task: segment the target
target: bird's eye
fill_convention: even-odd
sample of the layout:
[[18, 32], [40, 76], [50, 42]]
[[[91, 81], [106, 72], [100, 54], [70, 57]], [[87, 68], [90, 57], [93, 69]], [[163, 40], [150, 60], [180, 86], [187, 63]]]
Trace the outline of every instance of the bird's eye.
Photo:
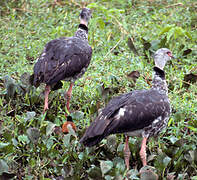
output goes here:
[[169, 50], [167, 53], [168, 56], [172, 57], [172, 54]]

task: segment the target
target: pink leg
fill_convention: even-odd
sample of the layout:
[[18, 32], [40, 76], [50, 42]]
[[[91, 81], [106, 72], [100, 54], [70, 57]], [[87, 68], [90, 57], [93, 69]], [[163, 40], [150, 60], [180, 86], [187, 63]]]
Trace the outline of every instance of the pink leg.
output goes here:
[[43, 113], [44, 114], [48, 108], [48, 96], [50, 92], [50, 87], [51, 86], [47, 85], [45, 87], [45, 101]]
[[146, 146], [147, 138], [144, 137], [142, 141], [140, 153], [140, 155], [143, 166], [146, 166], [147, 165], [146, 158]]
[[65, 98], [67, 99], [67, 103], [66, 106], [69, 113], [70, 111], [70, 110], [69, 106], [72, 93], [72, 88], [74, 84], [75, 83], [70, 83], [70, 86], [65, 96]]
[[125, 162], [127, 170], [129, 170], [129, 161], [131, 152], [130, 151], [128, 143], [129, 139], [129, 138], [127, 135], [126, 138], [124, 150], [124, 154]]

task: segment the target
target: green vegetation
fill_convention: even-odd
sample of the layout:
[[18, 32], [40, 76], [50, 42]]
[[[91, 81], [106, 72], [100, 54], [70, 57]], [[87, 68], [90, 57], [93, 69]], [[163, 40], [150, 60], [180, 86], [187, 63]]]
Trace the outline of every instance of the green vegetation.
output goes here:
[[[156, 139], [150, 138], [147, 151], [149, 165], [155, 167], [160, 179], [197, 179], [197, 89], [196, 85], [197, 73], [197, 22], [196, 16], [197, 8], [197, 2], [193, 0], [149, 0], [145, 1], [139, 0], [99, 0], [70, 1], [36, 0], [1, 0], [0, 5], [0, 110], [0, 172], [1, 178], [26, 179], [40, 179], [45, 180], [59, 177], [65, 179], [122, 179], [126, 173], [123, 154], [124, 140], [124, 135], [110, 136], [94, 148], [86, 148], [79, 144], [79, 140], [86, 128], [96, 116], [99, 108], [104, 107], [111, 97], [136, 89], [150, 88], [153, 63], [151, 56], [156, 49], [167, 46], [180, 61], [175, 60], [165, 68], [169, 87], [169, 96], [172, 106], [172, 114], [166, 130]], [[37, 88], [31, 87], [28, 82], [28, 76], [32, 73], [35, 62], [47, 42], [61, 36], [72, 36], [76, 30], [79, 22], [78, 17], [82, 5], [86, 5], [94, 10], [93, 17], [89, 25], [89, 42], [93, 49], [93, 55], [91, 63], [85, 75], [77, 81], [74, 87], [71, 102], [71, 110], [75, 111], [71, 115], [78, 128], [76, 133], [72, 131], [66, 135], [61, 133], [60, 128], [65, 119], [65, 102], [64, 95], [69, 83], [65, 82], [63, 88], [50, 94], [49, 99], [49, 110], [45, 118], [42, 114], [44, 100], [43, 94], [44, 86]], [[130, 179], [139, 179], [139, 171], [142, 166], [139, 155], [139, 150], [142, 138], [130, 138], [131, 162]], [[138, 71], [140, 75], [136, 82], [126, 76], [133, 71]]]

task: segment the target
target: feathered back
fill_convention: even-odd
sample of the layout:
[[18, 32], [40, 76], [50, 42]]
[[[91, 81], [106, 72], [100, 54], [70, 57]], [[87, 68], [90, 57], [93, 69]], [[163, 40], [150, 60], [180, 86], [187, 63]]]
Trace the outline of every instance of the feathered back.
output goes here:
[[135, 91], [125, 94], [120, 95], [119, 97], [113, 98], [105, 108], [101, 110], [97, 118], [91, 124], [87, 129], [84, 135], [81, 139], [80, 142], [87, 146], [93, 146], [99, 142], [108, 135], [118, 133], [125, 133], [130, 135], [141, 136], [148, 138], [148, 137], [157, 135], [162, 129], [166, 127], [170, 114], [170, 105], [169, 100], [167, 94], [167, 85], [165, 79], [165, 73], [163, 69], [167, 61], [173, 58], [171, 51], [165, 48], [163, 48], [158, 50], [155, 54], [155, 63], [154, 72], [153, 85], [151, 89], [147, 90], [141, 90]]
[[111, 134], [122, 133], [126, 133], [132, 131], [140, 130], [144, 128], [148, 127], [152, 124], [154, 120], [161, 116], [164, 117], [166, 111], [169, 112], [170, 110], [169, 102], [165, 99], [168, 98], [164, 95], [161, 95], [158, 91], [150, 89], [150, 90], [135, 91], [122, 95], [111, 100], [107, 106], [103, 109], [95, 120], [87, 129], [84, 135], [81, 139], [80, 142], [87, 146], [92, 146], [100, 142], [102, 139]]
[[78, 78], [82, 76], [85, 72], [90, 62], [92, 54], [92, 49], [88, 43], [88, 29], [87, 24], [91, 16], [91, 10], [87, 8], [83, 8], [80, 14], [80, 18], [83, 19], [84, 24], [79, 24], [78, 29], [73, 37], [62, 37], [51, 41], [47, 43], [37, 62], [34, 67], [34, 74], [31, 76], [30, 81], [35, 87], [39, 87], [40, 83], [45, 83], [51, 86], [52, 89], [56, 89], [62, 86], [61, 80], [65, 80], [74, 81]]
[[82, 75], [83, 75], [90, 62], [92, 54], [92, 49], [89, 45], [87, 41], [82, 40], [76, 37], [72, 37], [70, 38], [61, 38], [53, 40], [48, 43], [47, 44], [44, 50], [34, 67], [34, 79], [33, 84], [36, 88], [37, 87], [41, 84], [39, 83], [45, 83], [49, 85], [52, 85], [57, 83], [61, 80], [72, 80], [74, 81]]

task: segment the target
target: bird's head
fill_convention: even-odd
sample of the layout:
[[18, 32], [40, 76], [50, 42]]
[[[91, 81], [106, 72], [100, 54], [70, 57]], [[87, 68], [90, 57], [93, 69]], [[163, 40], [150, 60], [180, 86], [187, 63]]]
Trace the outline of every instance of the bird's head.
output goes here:
[[83, 8], [80, 14], [80, 18], [81, 24], [85, 24], [87, 27], [87, 25], [89, 21], [92, 16], [92, 12], [91, 9], [87, 8]]
[[154, 55], [155, 66], [163, 70], [164, 67], [167, 61], [169, 61], [173, 58], [174, 58], [171, 51], [169, 49], [165, 48], [160, 48], [162, 49], [157, 50]]

